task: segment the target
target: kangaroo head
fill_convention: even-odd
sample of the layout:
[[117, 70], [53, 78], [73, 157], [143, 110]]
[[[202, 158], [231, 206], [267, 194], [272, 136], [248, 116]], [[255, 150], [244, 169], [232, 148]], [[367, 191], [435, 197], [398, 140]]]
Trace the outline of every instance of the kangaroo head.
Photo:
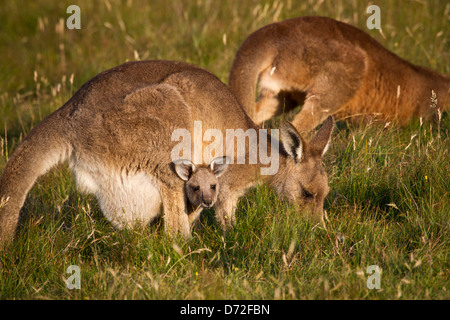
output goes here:
[[314, 218], [318, 218], [323, 224], [323, 208], [324, 200], [329, 191], [328, 179], [322, 163], [322, 158], [328, 148], [333, 127], [333, 118], [330, 116], [312, 139], [308, 143], [304, 140], [291, 123], [287, 122], [281, 129], [281, 134], [282, 144], [288, 156], [286, 160], [286, 165], [275, 183], [275, 187], [280, 195], [298, 208], [310, 213]]
[[175, 162], [175, 170], [179, 177], [185, 181], [186, 181], [185, 188], [186, 194], [193, 207], [197, 207], [201, 206], [205, 208], [209, 208], [213, 206], [217, 199], [219, 188], [218, 177], [224, 173], [228, 165], [225, 157], [219, 157], [212, 160], [209, 166], [197, 166], [189, 160], [183, 159]]

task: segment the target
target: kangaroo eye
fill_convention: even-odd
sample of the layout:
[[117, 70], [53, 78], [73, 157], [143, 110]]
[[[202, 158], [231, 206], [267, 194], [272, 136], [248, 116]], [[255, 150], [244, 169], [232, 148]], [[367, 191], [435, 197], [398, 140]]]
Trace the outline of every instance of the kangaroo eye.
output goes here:
[[312, 194], [306, 190], [303, 190], [302, 196], [305, 198], [308, 198], [309, 199], [314, 197], [313, 194]]
[[212, 190], [216, 190], [216, 185], [214, 184], [210, 186]]
[[193, 191], [199, 191], [200, 187], [198, 186], [194, 186], [193, 189]]

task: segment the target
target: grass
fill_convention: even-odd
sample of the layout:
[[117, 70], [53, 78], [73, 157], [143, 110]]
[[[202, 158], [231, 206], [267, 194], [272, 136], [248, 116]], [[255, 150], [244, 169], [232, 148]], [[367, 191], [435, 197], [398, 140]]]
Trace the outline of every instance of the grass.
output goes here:
[[[263, 185], [239, 200], [236, 228], [223, 237], [211, 209], [202, 218], [202, 226], [190, 241], [168, 238], [164, 233], [161, 219], [146, 227], [120, 232], [114, 229], [102, 215], [95, 199], [76, 190], [72, 176], [66, 165], [60, 165], [39, 180], [28, 196], [16, 241], [8, 253], [0, 253], [0, 299], [449, 299], [449, 226], [450, 198], [449, 139], [450, 117], [445, 113], [441, 122], [420, 124], [419, 120], [404, 128], [373, 123], [365, 127], [339, 122], [333, 137], [333, 143], [324, 160], [329, 177], [331, 191], [324, 204], [329, 218], [326, 231], [304, 220]], [[28, 131], [51, 112], [61, 106], [86, 81], [101, 71], [129, 60], [144, 59], [163, 59], [189, 61], [210, 70], [225, 82], [236, 50], [250, 32], [268, 23], [302, 15], [324, 15], [352, 23], [367, 31], [391, 50], [410, 61], [449, 74], [449, 5], [441, 1], [384, 1], [380, 4], [383, 33], [365, 28], [367, 3], [358, 1], [209, 1], [106, 1], [99, 2], [77, 1], [81, 9], [81, 30], [64, 29], [67, 7], [76, 2], [26, 1], [8, 1], [0, 13], [2, 62], [0, 66], [0, 169]], [[81, 271], [81, 290], [68, 290], [65, 280], [71, 275], [65, 272], [70, 265], [78, 265]], [[381, 289], [367, 289], [369, 265], [381, 267]]]

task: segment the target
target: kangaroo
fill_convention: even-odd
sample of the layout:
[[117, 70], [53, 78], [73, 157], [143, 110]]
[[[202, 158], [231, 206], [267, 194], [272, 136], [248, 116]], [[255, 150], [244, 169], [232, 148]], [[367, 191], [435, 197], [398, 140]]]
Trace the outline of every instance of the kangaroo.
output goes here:
[[[70, 100], [35, 127], [22, 142], [8, 162], [0, 179], [0, 199], [4, 205], [0, 208], [0, 243], [6, 243], [12, 240], [21, 208], [28, 192], [37, 178], [59, 162], [67, 160], [74, 174], [77, 185], [83, 190], [96, 195], [103, 213], [117, 227], [130, 227], [129, 211], [134, 219], [149, 223], [162, 209], [165, 231], [171, 234], [179, 232], [186, 237], [190, 237], [189, 212], [186, 200], [186, 186], [190, 188], [191, 183], [184, 184], [188, 175], [179, 162], [184, 158], [172, 159], [172, 152], [177, 143], [172, 137], [175, 130], [181, 128], [192, 133], [195, 121], [202, 121], [204, 130], [213, 129], [224, 133], [227, 129], [256, 130], [260, 129], [247, 115], [227, 86], [209, 72], [193, 65], [172, 61], [139, 61], [127, 63], [101, 73], [83, 85]], [[322, 157], [328, 148], [333, 122], [331, 116], [308, 144], [291, 124], [287, 123], [281, 131], [282, 143], [275, 139], [268, 144], [268, 149], [279, 156], [279, 169], [275, 174], [260, 176], [282, 197], [298, 206], [305, 203], [313, 216], [322, 218], [323, 201], [329, 190], [326, 173], [322, 165]], [[215, 167], [220, 161], [211, 161], [220, 186], [215, 205], [217, 218], [225, 232], [235, 221], [235, 211], [238, 199], [259, 180], [260, 170], [266, 163], [236, 163], [237, 153], [230, 156], [234, 164], [228, 166], [227, 172], [223, 174], [224, 166]], [[198, 204], [199, 198], [191, 197], [192, 204]], [[201, 201], [210, 204], [211, 199]], [[247, 149], [245, 159], [249, 158]]]
[[213, 160], [208, 167], [204, 166], [197, 166], [188, 159], [181, 159], [175, 162], [175, 170], [179, 177], [185, 181], [186, 181], [185, 190], [190, 205], [188, 217], [190, 225], [194, 226], [198, 225], [201, 212], [205, 208], [211, 208], [216, 201], [219, 190], [219, 183], [217, 178], [221, 176], [225, 171], [228, 165], [227, 161], [221, 157]]
[[395, 120], [401, 125], [405, 124], [414, 116], [430, 117], [434, 112], [429, 103], [433, 90], [437, 95], [440, 111], [449, 107], [450, 77], [422, 67], [411, 64], [386, 49], [378, 42], [366, 33], [348, 24], [324, 17], [301, 17], [267, 25], [251, 34], [238, 50], [229, 75], [229, 87], [255, 123], [260, 124], [276, 115], [292, 109], [298, 105], [303, 104], [302, 110], [296, 115], [292, 122], [296, 128], [302, 132], [309, 132], [329, 116], [350, 117], [376, 115], [385, 120]]

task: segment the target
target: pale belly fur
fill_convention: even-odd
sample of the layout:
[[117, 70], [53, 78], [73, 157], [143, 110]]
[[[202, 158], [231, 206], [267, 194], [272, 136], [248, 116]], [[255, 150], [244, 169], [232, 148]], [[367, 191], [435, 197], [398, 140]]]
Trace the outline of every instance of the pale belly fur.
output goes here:
[[137, 225], [146, 225], [161, 214], [162, 201], [161, 196], [160, 189], [156, 180], [150, 175], [143, 172], [131, 173], [127, 174], [124, 169], [115, 171], [107, 170], [98, 165], [88, 165], [83, 161], [77, 160], [72, 157], [69, 163], [71, 168], [74, 173], [77, 186], [81, 191], [93, 194], [97, 197], [101, 210], [107, 219], [115, 226], [120, 229], [127, 228], [131, 228]]

